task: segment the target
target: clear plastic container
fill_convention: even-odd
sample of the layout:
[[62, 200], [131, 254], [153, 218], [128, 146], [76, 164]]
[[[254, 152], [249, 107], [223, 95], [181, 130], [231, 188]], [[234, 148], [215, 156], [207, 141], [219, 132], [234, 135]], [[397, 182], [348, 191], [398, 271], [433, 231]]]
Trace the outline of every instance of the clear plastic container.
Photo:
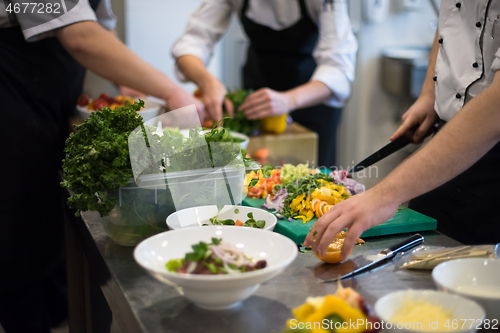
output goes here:
[[190, 170], [143, 176], [137, 182], [132, 178], [126, 186], [121, 187], [111, 194], [116, 197], [116, 205], [109, 215], [103, 218], [104, 229], [108, 236], [120, 245], [129, 246], [134, 246], [142, 240], [155, 234], [168, 230], [166, 223], [166, 218], [175, 211], [196, 206], [213, 205], [236, 205], [241, 204], [242, 198], [245, 169], [238, 167], [226, 166], [228, 167], [194, 170]]

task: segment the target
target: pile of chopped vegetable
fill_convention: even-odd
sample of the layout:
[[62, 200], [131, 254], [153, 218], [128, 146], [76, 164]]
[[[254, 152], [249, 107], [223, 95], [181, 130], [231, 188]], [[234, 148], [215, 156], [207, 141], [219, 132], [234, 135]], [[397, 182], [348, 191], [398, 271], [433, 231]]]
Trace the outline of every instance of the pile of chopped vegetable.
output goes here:
[[266, 200], [262, 208], [272, 210], [279, 219], [286, 217], [291, 221], [299, 218], [304, 224], [315, 217], [319, 218], [336, 204], [356, 194], [364, 192], [364, 186], [352, 179], [347, 177], [347, 172], [340, 169], [327, 175], [316, 169], [310, 169], [306, 163], [295, 166], [287, 164], [280, 170], [267, 170], [267, 175], [261, 172], [247, 174], [246, 184], [253, 181], [254, 186], [248, 189], [247, 197], [259, 198], [265, 196]]
[[192, 246], [193, 251], [186, 254], [184, 258], [175, 259], [169, 260], [166, 264], [166, 269], [171, 272], [186, 274], [211, 275], [241, 273], [248, 272], [265, 268], [267, 264], [266, 260], [253, 261], [249, 258], [238, 248], [232, 244], [222, 241], [222, 239], [212, 238], [212, 243], [201, 242]]

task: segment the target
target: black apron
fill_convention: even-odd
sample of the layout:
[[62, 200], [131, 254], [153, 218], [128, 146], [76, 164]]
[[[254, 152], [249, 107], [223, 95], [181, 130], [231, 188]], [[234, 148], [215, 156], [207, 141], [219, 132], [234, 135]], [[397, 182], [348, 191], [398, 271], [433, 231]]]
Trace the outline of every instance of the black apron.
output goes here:
[[[465, 244], [494, 244], [500, 242], [500, 212], [497, 208], [500, 202], [500, 143], [492, 148], [487, 154], [467, 170], [458, 176], [434, 190], [410, 201], [410, 208], [436, 219], [438, 224], [438, 230], [451, 237]], [[443, 172], [441, 169], [435, 172]]]
[[58, 174], [63, 156], [64, 143], [68, 133], [68, 116], [74, 112], [77, 99], [82, 90], [85, 71], [62, 46], [57, 38], [48, 38], [30, 43], [26, 42], [19, 27], [0, 29], [0, 98], [1, 104], [0, 139], [2, 143], [0, 147], [0, 171], [2, 182], [0, 196], [0, 293], [11, 292], [46, 278], [63, 257], [64, 242], [63, 233], [63, 208], [62, 191]]
[[[241, 21], [244, 29], [250, 40], [247, 57], [247, 61], [243, 69], [244, 89], [259, 89], [265, 87], [278, 91], [286, 91], [308, 82], [316, 68], [316, 63], [312, 55], [315, 46], [318, 40], [318, 27], [309, 16], [306, 9], [305, 0], [298, 0], [301, 12], [301, 19], [291, 27], [278, 31], [257, 23], [248, 18], [246, 14], [250, 0], [244, 0]], [[293, 111], [291, 115], [295, 121], [318, 133], [319, 139], [318, 165], [330, 167], [335, 166], [336, 144], [336, 135], [342, 109], [321, 105]]]

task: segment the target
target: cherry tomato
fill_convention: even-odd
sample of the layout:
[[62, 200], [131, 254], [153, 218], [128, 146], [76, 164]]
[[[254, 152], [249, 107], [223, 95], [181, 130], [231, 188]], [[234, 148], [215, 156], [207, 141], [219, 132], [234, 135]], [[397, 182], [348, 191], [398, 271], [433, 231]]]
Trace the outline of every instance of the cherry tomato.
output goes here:
[[261, 189], [257, 187], [252, 187], [254, 188], [249, 188], [249, 190], [247, 196], [247, 197], [251, 197], [260, 198], [262, 194], [262, 190]]
[[83, 94], [78, 97], [77, 104], [80, 106], [84, 106], [88, 105], [90, 101], [89, 96], [85, 95], [87, 94]]
[[203, 96], [203, 94], [201, 90], [199, 89], [198, 89], [194, 92], [194, 96], [197, 98], [201, 99]]
[[100, 95], [98, 99], [102, 99], [108, 101], [109, 99], [110, 98], [108, 94], [104, 93]]
[[100, 111], [102, 107], [108, 107], [109, 105], [107, 101], [103, 99], [99, 98], [92, 103], [93, 108]]

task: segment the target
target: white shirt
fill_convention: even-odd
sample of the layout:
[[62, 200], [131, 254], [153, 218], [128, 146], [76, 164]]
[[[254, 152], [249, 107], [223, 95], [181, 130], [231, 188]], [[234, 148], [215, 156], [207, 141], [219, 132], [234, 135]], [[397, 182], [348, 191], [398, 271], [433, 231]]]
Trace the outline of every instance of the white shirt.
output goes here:
[[[355, 59], [357, 48], [357, 42], [352, 31], [345, 0], [335, 0], [332, 6], [324, 6], [325, 0], [305, 0], [308, 15], [319, 27], [319, 38], [313, 53], [317, 66], [310, 80], [323, 82], [333, 93], [333, 97], [325, 104], [341, 108], [351, 93], [351, 84], [354, 79]], [[187, 54], [196, 56], [207, 64], [212, 55], [214, 46], [226, 31], [230, 22], [232, 12], [236, 12], [241, 19], [243, 0], [203, 0], [199, 8], [190, 16], [185, 34], [175, 43], [172, 52], [175, 59]], [[278, 31], [290, 27], [300, 20], [300, 8], [298, 0], [250, 0], [246, 15], [255, 22]], [[178, 79], [185, 80], [182, 74], [177, 70]]]
[[[111, 9], [110, 0], [101, 0], [95, 11], [91, 7], [88, 0], [65, 0], [66, 5], [71, 9], [61, 15], [53, 14], [54, 19], [36, 26], [28, 25], [25, 23], [30, 20], [40, 20], [41, 15], [36, 12], [41, 9], [45, 15], [51, 15], [46, 13], [46, 7], [41, 6], [40, 8], [35, 7], [32, 14], [33, 7], [23, 5], [28, 2], [25, 0], [7, 0], [7, 5], [11, 3], [10, 10], [16, 4], [20, 10], [19, 14], [11, 11], [12, 16], [10, 21], [4, 0], [0, 2], [0, 29], [15, 26], [20, 26], [23, 32], [25, 39], [30, 42], [42, 39], [48, 37], [55, 36], [55, 30], [62, 27], [78, 22], [87, 21], [96, 21], [105, 28], [112, 31], [116, 25], [116, 18]], [[37, 3], [49, 3], [42, 1], [37, 1]], [[75, 7], [70, 6], [72, 1]]]
[[435, 76], [436, 81], [435, 90], [436, 95], [435, 110], [441, 119], [448, 121], [469, 101], [490, 86], [496, 71], [500, 69], [500, 0], [442, 0], [441, 4], [438, 31], [441, 42], [436, 63]]

